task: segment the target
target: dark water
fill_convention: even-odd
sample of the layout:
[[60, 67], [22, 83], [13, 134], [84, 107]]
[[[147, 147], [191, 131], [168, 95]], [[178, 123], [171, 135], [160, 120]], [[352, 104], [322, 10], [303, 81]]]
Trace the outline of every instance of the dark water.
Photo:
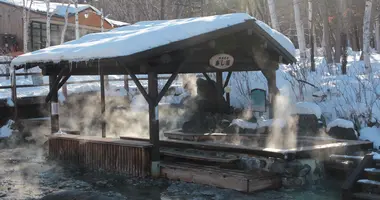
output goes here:
[[[216, 188], [214, 187], [176, 181], [169, 181], [162, 179], [157, 180], [132, 178], [117, 176], [110, 176], [99, 178], [90, 174], [86, 174], [75, 177], [78, 179], [92, 184], [96, 190], [103, 192], [114, 192], [119, 193], [127, 199], [144, 200], [197, 200], [215, 199], [222, 200], [236, 199], [247, 200], [264, 200], [268, 199], [289, 200], [331, 200], [340, 199], [340, 187], [342, 182], [331, 179], [322, 181], [322, 182], [315, 185], [297, 189], [284, 189], [264, 191], [252, 194], [248, 194], [232, 190]], [[107, 185], [100, 185], [96, 183], [100, 180], [107, 180]]]

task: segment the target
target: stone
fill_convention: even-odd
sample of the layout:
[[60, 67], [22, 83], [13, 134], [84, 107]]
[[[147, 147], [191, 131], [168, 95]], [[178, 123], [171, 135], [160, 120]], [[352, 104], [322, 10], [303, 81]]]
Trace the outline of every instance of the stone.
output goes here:
[[327, 134], [332, 137], [336, 139], [352, 140], [356, 140], [358, 139], [356, 133], [356, 131], [352, 128], [333, 127], [331, 127]]

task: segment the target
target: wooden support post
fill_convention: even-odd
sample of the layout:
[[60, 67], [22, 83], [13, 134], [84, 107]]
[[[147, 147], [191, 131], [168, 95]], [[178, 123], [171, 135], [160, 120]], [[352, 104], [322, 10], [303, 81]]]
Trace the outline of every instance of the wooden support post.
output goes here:
[[[219, 96], [223, 96], [224, 94], [224, 89], [223, 85], [224, 87], [222, 72], [218, 71], [217, 73], [216, 71], [216, 88], [218, 95]], [[221, 105], [218, 105], [219, 108], [221, 108]], [[220, 101], [216, 102], [219, 103], [219, 102]]]
[[12, 96], [12, 100], [14, 105], [14, 109], [13, 110], [14, 114], [13, 118], [15, 122], [16, 122], [16, 121], [18, 117], [18, 113], [17, 98], [17, 85], [16, 81], [17, 75], [16, 77], [16, 72], [15, 68], [13, 68], [13, 72], [11, 76]]
[[128, 75], [124, 75], [124, 88], [127, 92], [128, 94], [129, 92], [129, 82]]
[[55, 87], [57, 80], [58, 79], [56, 75], [50, 75], [49, 78], [49, 83], [51, 98], [51, 121], [51, 133], [53, 134], [59, 131], [59, 112], [58, 95], [58, 91]]
[[[229, 71], [226, 79], [224, 83], [223, 90], [228, 86], [232, 73], [232, 71], [230, 71], [230, 73]], [[231, 105], [230, 102], [230, 92], [227, 92], [226, 95], [226, 100], [229, 106]], [[225, 92], [224, 90], [223, 92]]]
[[278, 95], [279, 91], [276, 84], [276, 71], [274, 70], [264, 70], [262, 71], [267, 80], [268, 86], [269, 100], [270, 104], [269, 109], [269, 118], [272, 119], [275, 117], [275, 112], [276, 96]]
[[102, 138], [106, 138], [106, 130], [105, 113], [105, 79], [103, 71], [103, 67], [99, 66], [100, 82], [100, 90], [101, 98], [101, 114], [102, 118], [101, 122], [102, 134]]
[[152, 163], [151, 164], [151, 173], [152, 177], [156, 177], [156, 178], [160, 176], [160, 163], [159, 140], [159, 127], [158, 104], [157, 100], [158, 96], [158, 80], [157, 73], [155, 72], [149, 72], [148, 75], [148, 95], [150, 100], [149, 105], [149, 127], [150, 141], [153, 146], [152, 148], [151, 159]]

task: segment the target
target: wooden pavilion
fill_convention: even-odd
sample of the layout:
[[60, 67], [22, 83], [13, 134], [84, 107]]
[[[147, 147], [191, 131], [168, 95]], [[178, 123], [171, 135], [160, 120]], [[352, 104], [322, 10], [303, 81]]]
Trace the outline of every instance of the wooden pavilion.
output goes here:
[[[74, 75], [99, 75], [101, 83], [101, 110], [104, 114], [105, 108], [104, 75], [129, 75], [132, 79], [149, 105], [149, 115], [150, 155], [148, 160], [141, 161], [151, 168], [147, 173], [153, 176], [159, 176], [160, 156], [159, 148], [160, 144], [159, 135], [158, 104], [178, 74], [183, 73], [203, 73], [209, 79], [206, 73], [216, 73], [216, 80], [219, 92], [223, 93], [223, 88], [227, 86], [232, 72], [247, 71], [262, 71], [267, 79], [270, 101], [272, 101], [277, 91], [276, 84], [276, 73], [279, 63], [291, 64], [296, 62], [295, 57], [270, 32], [267, 27], [260, 25], [255, 19], [243, 14], [233, 14], [224, 16], [244, 16], [240, 22], [231, 24], [188, 37], [140, 51], [121, 56], [109, 57], [94, 57], [88, 60], [68, 59], [55, 60], [40, 58], [41, 52], [26, 54], [15, 59], [12, 63], [15, 68], [29, 68], [39, 66], [45, 75], [49, 76], [50, 91], [45, 100], [51, 102], [51, 133], [59, 132], [58, 91], [69, 78]], [[95, 139], [104, 142], [114, 142], [118, 144], [138, 146], [139, 142], [125, 142], [106, 138], [106, 124], [102, 123], [102, 139]], [[161, 91], [158, 91], [158, 74], [172, 74]], [[148, 78], [148, 92], [144, 89], [136, 76], [138, 74], [146, 74]], [[52, 49], [67, 49], [71, 46], [63, 44]], [[222, 76], [222, 72], [229, 72], [225, 81]], [[214, 21], [210, 20], [206, 25], [213, 26]], [[83, 137], [77, 140], [92, 140], [87, 137]], [[59, 145], [52, 140], [51, 145]], [[78, 151], [70, 154], [82, 154]], [[47, 48], [44, 55], [49, 55]], [[88, 54], [93, 53], [89, 47]], [[162, 36], [157, 35], [157, 40]], [[84, 49], [88, 47], [83, 44]], [[75, 144], [80, 143], [76, 140]], [[56, 153], [60, 151], [56, 149]]]

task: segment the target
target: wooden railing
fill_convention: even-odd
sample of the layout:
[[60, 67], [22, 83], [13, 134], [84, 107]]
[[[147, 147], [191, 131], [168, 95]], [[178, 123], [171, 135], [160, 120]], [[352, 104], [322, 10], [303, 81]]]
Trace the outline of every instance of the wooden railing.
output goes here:
[[341, 188], [342, 193], [341, 194], [341, 199], [344, 200], [349, 200], [353, 198], [353, 193], [358, 192], [353, 190], [355, 189], [354, 187], [358, 180], [363, 177], [365, 168], [368, 168], [372, 166], [373, 164], [373, 155], [368, 154], [370, 155], [365, 155], [361, 162], [359, 164], [354, 170], [348, 177], [343, 184]]

